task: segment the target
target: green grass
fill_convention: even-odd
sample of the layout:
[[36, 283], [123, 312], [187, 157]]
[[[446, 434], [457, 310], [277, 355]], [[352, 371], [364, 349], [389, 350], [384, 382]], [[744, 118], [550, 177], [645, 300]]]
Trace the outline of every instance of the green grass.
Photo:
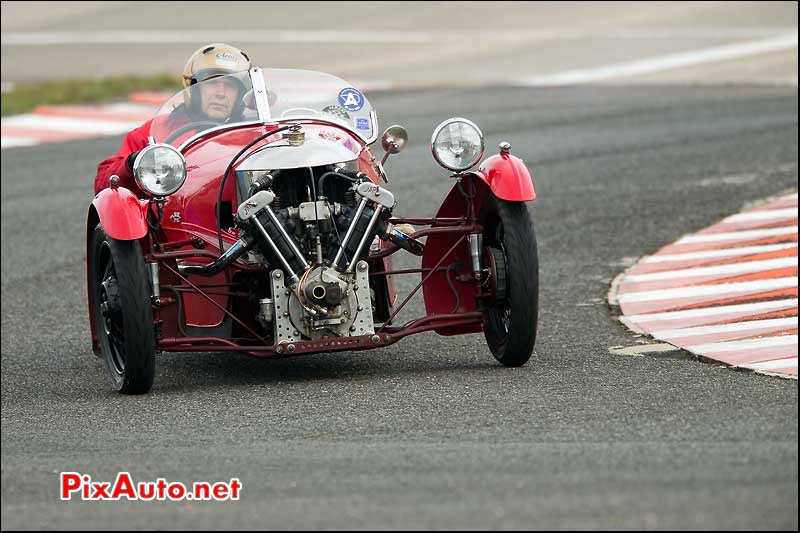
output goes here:
[[122, 98], [130, 92], [143, 91], [172, 90], [176, 92], [181, 89], [180, 77], [162, 74], [148, 77], [131, 76], [88, 80], [66, 80], [20, 85], [15, 85], [11, 91], [1, 95], [0, 100], [3, 116], [29, 112], [38, 105], [50, 105], [98, 103]]

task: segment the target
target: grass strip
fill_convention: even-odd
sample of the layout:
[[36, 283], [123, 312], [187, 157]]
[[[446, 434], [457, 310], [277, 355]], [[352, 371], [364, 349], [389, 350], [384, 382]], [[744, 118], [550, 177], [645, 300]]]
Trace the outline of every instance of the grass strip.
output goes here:
[[147, 77], [134, 76], [112, 77], [95, 80], [65, 80], [16, 85], [8, 92], [4, 92], [0, 98], [3, 116], [25, 113], [29, 112], [39, 105], [54, 105], [100, 103], [117, 100], [132, 92], [143, 91], [171, 90], [177, 93], [181, 88], [180, 77], [161, 74]]

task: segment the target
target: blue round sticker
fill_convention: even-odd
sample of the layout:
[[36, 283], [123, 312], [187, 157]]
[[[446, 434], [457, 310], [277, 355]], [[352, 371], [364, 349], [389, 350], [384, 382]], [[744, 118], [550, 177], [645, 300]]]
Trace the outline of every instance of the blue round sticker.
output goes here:
[[338, 97], [339, 103], [348, 111], [354, 112], [362, 109], [365, 100], [363, 94], [354, 88], [345, 88], [339, 92]]

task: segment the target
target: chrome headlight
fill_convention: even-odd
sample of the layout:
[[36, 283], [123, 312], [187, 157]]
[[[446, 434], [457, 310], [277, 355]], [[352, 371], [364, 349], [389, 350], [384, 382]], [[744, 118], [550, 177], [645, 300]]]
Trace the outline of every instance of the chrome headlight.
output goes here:
[[145, 191], [154, 196], [159, 197], [167, 196], [177, 191], [183, 184], [186, 178], [186, 163], [181, 153], [175, 148], [166, 144], [155, 144], [144, 148], [135, 159], [133, 166], [133, 174], [139, 186]]
[[434, 159], [442, 166], [450, 171], [462, 172], [474, 166], [479, 162], [484, 150], [484, 143], [483, 136], [479, 128], [472, 122], [463, 118], [451, 118], [443, 122], [434, 130], [431, 141], [431, 148]]

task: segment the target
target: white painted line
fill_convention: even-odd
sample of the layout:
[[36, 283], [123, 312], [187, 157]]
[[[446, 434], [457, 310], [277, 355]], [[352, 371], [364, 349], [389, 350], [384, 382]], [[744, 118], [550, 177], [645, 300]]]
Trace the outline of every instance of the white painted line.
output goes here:
[[[182, 31], [144, 31], [98, 31], [76, 32], [66, 31], [42, 32], [3, 32], [1, 40], [3, 46], [21, 45], [32, 46], [42, 46], [76, 44], [153, 44], [206, 42], [291, 43], [439, 43], [445, 40], [456, 41], [464, 38], [463, 31], [414, 31], [394, 30], [372, 31], [328, 30], [204, 30]], [[511, 40], [529, 40], [532, 34], [528, 31], [491, 31], [470, 34], [472, 39]], [[549, 32], [554, 37], [559, 36], [559, 32]], [[543, 33], [542, 37], [549, 36]]]
[[[463, 39], [463, 31], [413, 31], [395, 30], [355, 32], [347, 30], [287, 30], [266, 32], [262, 30], [225, 30], [203, 29], [183, 32], [138, 30], [130, 31], [57, 31], [3, 32], [1, 42], [3, 46], [20, 45], [38, 46], [92, 43], [96, 44], [135, 43], [184, 43], [205, 42], [214, 40], [257, 43], [290, 42], [325, 42], [348, 43], [379, 42], [403, 43], [412, 42], [437, 42]], [[797, 26], [767, 26], [763, 27], [735, 27], [645, 28], [617, 29], [610, 31], [603, 31], [579, 29], [544, 29], [516, 31], [472, 31], [469, 36], [477, 40], [535, 40], [574, 38], [649, 39], [709, 39], [775, 37], [797, 32]], [[517, 6], [512, 2], [464, 2], [469, 7], [490, 5], [494, 8], [502, 5]]]
[[775, 26], [771, 27], [703, 27], [681, 28], [669, 27], [665, 28], [651, 27], [622, 29], [600, 34], [600, 35], [618, 38], [646, 39], [665, 38], [669, 39], [678, 38], [706, 39], [740, 38], [771, 37], [792, 32], [797, 33], [797, 26]]
[[781, 209], [755, 211], [733, 215], [724, 219], [721, 223], [730, 223], [755, 221], [793, 219], [798, 219], [798, 213], [797, 209], [791, 208]]
[[713, 47], [680, 53], [654, 57], [642, 60], [612, 64], [600, 67], [572, 70], [548, 75], [528, 77], [517, 81], [516, 85], [531, 86], [550, 86], [578, 84], [636, 75], [649, 74], [678, 68], [751, 56], [764, 53], [797, 48], [798, 42], [797, 31], [771, 38]]
[[112, 134], [125, 133], [141, 125], [141, 122], [127, 121], [112, 121], [76, 118], [58, 117], [43, 115], [20, 115], [1, 120], [2, 126], [8, 126], [21, 127], [46, 131], [58, 131], [99, 134]]
[[14, 45], [43, 46], [73, 44], [113, 44], [117, 43], [136, 44], [159, 44], [215, 41], [232, 42], [347, 42], [351, 43], [362, 42], [428, 42], [434, 40], [434, 34], [427, 32], [355, 32], [330, 30], [312, 31], [231, 31], [200, 30], [178, 32], [166, 31], [126, 31], [60, 32], [5, 32], [2, 37], [2, 46]]
[[616, 355], [624, 355], [639, 356], [645, 354], [652, 353], [671, 352], [681, 349], [671, 344], [660, 343], [662, 344], [648, 344], [626, 347], [610, 347], [609, 352]]
[[797, 368], [798, 364], [798, 357], [790, 357], [792, 358], [787, 358], [768, 361], [746, 365], [741, 365], [740, 368], [745, 368], [755, 370], [770, 370], [782, 368]]
[[621, 283], [642, 282], [719, 275], [723, 276], [773, 270], [782, 268], [795, 267], [799, 264], [797, 256], [764, 260], [734, 263], [729, 264], [667, 271], [655, 273], [636, 275], [627, 275]]
[[626, 320], [637, 323], [644, 323], [676, 320], [708, 316], [709, 317], [722, 317], [726, 315], [744, 313], [758, 314], [789, 309], [798, 307], [798, 298], [792, 298], [790, 299], [774, 300], [770, 301], [753, 303], [711, 307], [707, 308], [658, 313], [644, 314], [625, 316]]
[[741, 351], [756, 350], [778, 346], [797, 345], [798, 339], [798, 335], [784, 335], [755, 339], [714, 343], [704, 344], [686, 347], [687, 350], [703, 355], [733, 351]]
[[798, 200], [798, 193], [793, 193], [795, 194], [792, 194], [782, 197], [781, 200]]
[[690, 235], [679, 240], [675, 244], [685, 244], [715, 242], [750, 240], [755, 239], [793, 234], [798, 232], [798, 225], [756, 230], [748, 230], [735, 232], [702, 234]]
[[158, 109], [158, 106], [153, 105], [139, 104], [124, 102], [119, 103], [110, 104], [101, 108], [103, 111], [147, 114], [154, 115]]
[[700, 285], [660, 290], [631, 293], [619, 295], [618, 299], [620, 303], [627, 303], [690, 298], [697, 297], [713, 296], [722, 294], [741, 293], [755, 293], [797, 287], [799, 282], [797, 276], [745, 282], [726, 283], [711, 285]]
[[769, 328], [782, 328], [786, 329], [797, 328], [798, 324], [798, 316], [786, 318], [761, 320], [741, 322], [712, 326], [703, 326], [666, 330], [651, 332], [652, 336], [664, 340], [676, 338], [705, 335], [738, 331], [744, 331]]
[[2, 136], [0, 139], [0, 148], [6, 148], [24, 146], [29, 146], [38, 144], [39, 142], [37, 139], [28, 137]]
[[781, 243], [783, 244], [766, 245], [749, 247], [733, 248], [718, 250], [711, 250], [699, 252], [679, 254], [658, 254], [644, 258], [641, 263], [658, 263], [687, 261], [699, 259], [703, 259], [724, 258], [768, 253], [798, 247], [797, 243]]

